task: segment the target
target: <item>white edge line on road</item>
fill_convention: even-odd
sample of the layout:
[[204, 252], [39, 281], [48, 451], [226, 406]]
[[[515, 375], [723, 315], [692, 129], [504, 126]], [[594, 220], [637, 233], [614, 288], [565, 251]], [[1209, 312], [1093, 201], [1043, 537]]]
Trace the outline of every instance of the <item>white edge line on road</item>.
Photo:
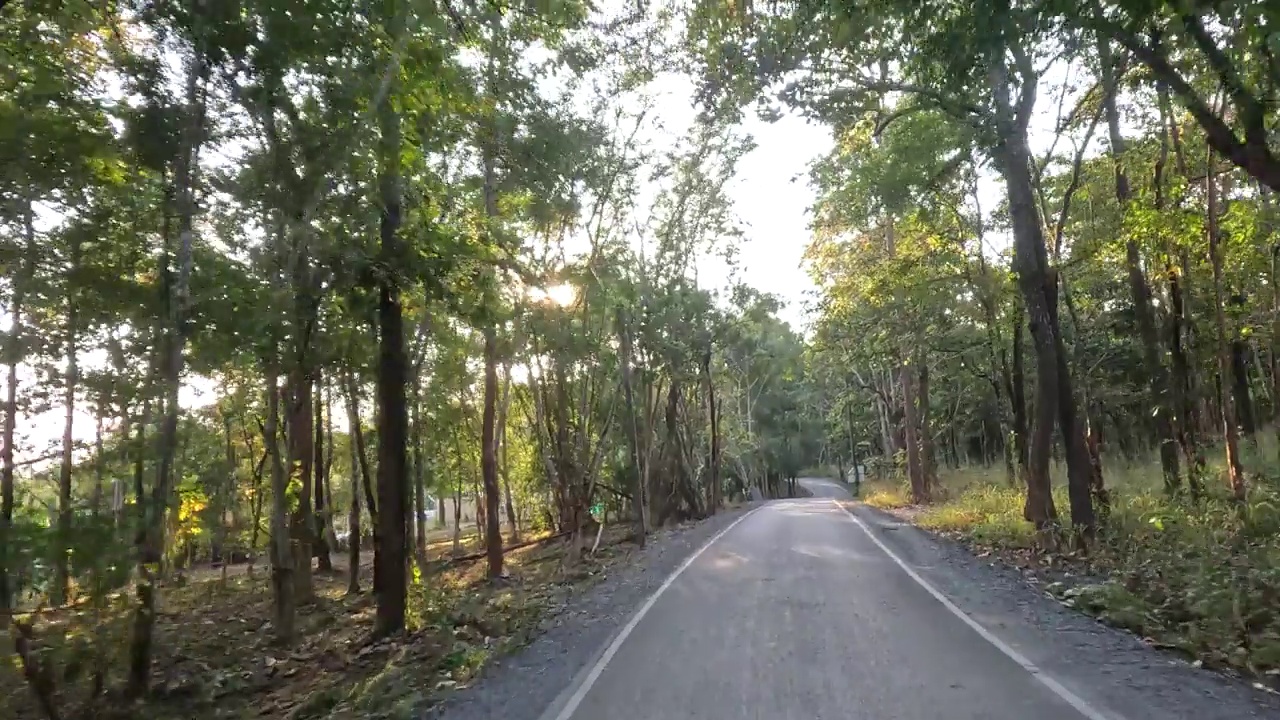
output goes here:
[[873, 531], [856, 515], [833, 497], [832, 502], [839, 508], [893, 561], [912, 579], [923, 588], [949, 611], [972, 629], [983, 639], [1027, 671], [1031, 676], [1089, 720], [1124, 720], [1102, 712], [1068, 689], [1024, 656], [997, 637], [963, 611], [920, 575], [875, 535]]
[[645, 602], [616, 636], [591, 669], [589, 673], [556, 716], [554, 720], [569, 720], [608, 664], [632, 632], [666, 590], [678, 579], [681, 574], [697, 560], [699, 556], [735, 527], [764, 506], [761, 505], [747, 512], [711, 538], [684, 561]]

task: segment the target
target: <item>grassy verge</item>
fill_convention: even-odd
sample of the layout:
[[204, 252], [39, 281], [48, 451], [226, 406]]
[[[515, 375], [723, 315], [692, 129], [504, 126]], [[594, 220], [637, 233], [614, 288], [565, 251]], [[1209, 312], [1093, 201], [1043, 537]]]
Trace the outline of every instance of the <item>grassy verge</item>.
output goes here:
[[[1244, 453], [1251, 482], [1249, 501], [1240, 508], [1227, 498], [1219, 467], [1211, 466], [1206, 481], [1208, 497], [1197, 503], [1163, 494], [1159, 463], [1105, 464], [1106, 479], [1113, 499], [1096, 544], [1087, 555], [1038, 551], [1033, 529], [1022, 517], [1023, 491], [1008, 484], [1002, 467], [953, 470], [942, 474], [942, 499], [928, 506], [912, 507], [904, 484], [880, 482], [863, 487], [866, 504], [896, 513], [922, 527], [958, 539], [1036, 573], [1061, 601], [1165, 646], [1182, 651], [1207, 665], [1234, 668], [1258, 675], [1280, 677], [1280, 469], [1275, 464], [1276, 448], [1260, 438], [1262, 447], [1251, 447]], [[1064, 523], [1070, 520], [1065, 487], [1056, 486], [1055, 501]], [[1066, 469], [1056, 466], [1053, 476], [1060, 484]]]
[[[143, 717], [154, 719], [270, 718], [296, 720], [414, 717], [433, 696], [469, 682], [491, 657], [524, 644], [536, 634], [545, 615], [601, 576], [601, 570], [628, 557], [632, 545], [621, 543], [627, 528], [608, 529], [598, 552], [575, 563], [564, 563], [565, 544], [558, 542], [520, 549], [506, 554], [510, 579], [495, 583], [485, 580], [483, 561], [459, 565], [424, 577], [415, 570], [409, 597], [408, 630], [401, 636], [370, 644], [375, 607], [370, 593], [346, 596], [346, 569], [315, 575], [316, 599], [298, 608], [298, 640], [290, 647], [278, 647], [271, 632], [271, 595], [266, 568], [259, 567], [254, 576], [237, 572], [223, 585], [214, 573], [194, 574], [185, 583], [162, 588], [156, 627], [155, 692], [144, 706], [130, 706], [111, 698], [100, 698], [86, 715], [79, 709], [92, 684], [92, 665], [105, 668], [106, 687], [119, 686], [127, 665], [126, 650], [130, 618], [129, 597], [118, 597], [103, 611], [43, 615], [35, 622], [36, 653], [50, 666], [61, 717]], [[45, 717], [22, 674], [11, 637], [0, 634], [0, 657], [7, 669], [0, 669], [0, 717], [25, 720]], [[451, 542], [434, 542], [427, 555], [433, 560], [448, 556]], [[362, 567], [362, 587], [371, 587], [371, 566]], [[463, 549], [476, 549], [473, 535]]]

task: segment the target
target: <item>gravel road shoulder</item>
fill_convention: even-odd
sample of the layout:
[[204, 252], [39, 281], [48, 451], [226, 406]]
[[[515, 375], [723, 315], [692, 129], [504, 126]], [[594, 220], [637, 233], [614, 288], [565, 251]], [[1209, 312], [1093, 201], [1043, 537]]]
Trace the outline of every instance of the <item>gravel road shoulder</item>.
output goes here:
[[719, 512], [708, 520], [654, 533], [648, 540], [645, 548], [611, 569], [610, 574], [543, 621], [544, 632], [532, 642], [508, 656], [495, 659], [472, 684], [449, 695], [423, 716], [432, 720], [478, 720], [496, 718], [507, 720], [537, 720], [641, 605], [685, 559], [722, 530], [759, 503]]
[[891, 514], [851, 501], [842, 503], [860, 517], [883, 542], [967, 614], [1049, 674], [1092, 703], [1125, 720], [1156, 718], [1163, 720], [1242, 720], [1246, 718], [1280, 718], [1280, 696], [1254, 686], [1249, 681], [1196, 667], [1178, 655], [1152, 647], [1133, 634], [1106, 625], [1053, 599], [1016, 569], [989, 558], [978, 558], [961, 544], [920, 529]]

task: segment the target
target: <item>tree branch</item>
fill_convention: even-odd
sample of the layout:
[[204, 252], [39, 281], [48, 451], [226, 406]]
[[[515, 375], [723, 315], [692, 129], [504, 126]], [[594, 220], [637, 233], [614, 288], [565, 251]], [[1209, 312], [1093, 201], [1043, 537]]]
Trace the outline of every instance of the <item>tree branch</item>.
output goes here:
[[1265, 145], [1252, 147], [1256, 155], [1250, 152], [1251, 147], [1240, 141], [1231, 127], [1209, 105], [1162, 53], [1143, 43], [1128, 29], [1097, 16], [1085, 21], [1122, 45], [1149, 68], [1158, 79], [1163, 81], [1202, 127], [1211, 146], [1234, 164], [1276, 191], [1280, 191], [1280, 163]]

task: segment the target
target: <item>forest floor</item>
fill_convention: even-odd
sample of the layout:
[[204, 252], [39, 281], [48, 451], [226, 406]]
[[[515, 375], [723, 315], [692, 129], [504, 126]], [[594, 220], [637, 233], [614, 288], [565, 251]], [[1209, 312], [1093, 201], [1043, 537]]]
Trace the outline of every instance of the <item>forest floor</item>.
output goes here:
[[[572, 600], [619, 567], [637, 566], [637, 554], [653, 555], [655, 546], [671, 545], [698, 523], [658, 532], [643, 551], [627, 540], [628, 527], [607, 526], [597, 552], [574, 563], [566, 562], [566, 543], [555, 541], [507, 552], [508, 579], [487, 581], [483, 561], [454, 564], [424, 576], [416, 567], [411, 580], [407, 633], [375, 643], [369, 642], [376, 605], [370, 592], [372, 552], [364, 553], [361, 571], [362, 594], [348, 596], [345, 558], [334, 554], [334, 572], [314, 572], [315, 599], [297, 610], [297, 641], [287, 649], [274, 643], [268, 568], [234, 567], [224, 582], [220, 570], [188, 571], [181, 582], [161, 586], [156, 629], [153, 696], [144, 706], [114, 706], [110, 699], [83, 706], [95, 664], [107, 668], [107, 687], [118, 687], [125, 670], [130, 597], [118, 595], [110, 608], [41, 615], [34, 629], [38, 655], [51, 671], [58, 717], [64, 720], [97, 717], [199, 720], [229, 718], [325, 719], [410, 718], [469, 683], [486, 664], [553, 627]], [[3, 635], [5, 668], [0, 669], [0, 717], [27, 720], [48, 717], [24, 680], [11, 637]], [[448, 535], [428, 546], [428, 561], [444, 561], [452, 552]], [[464, 538], [464, 553], [479, 549], [474, 533]], [[92, 649], [105, 649], [99, 661]]]
[[[1251, 484], [1249, 500], [1242, 508], [1229, 500], [1219, 468], [1210, 463], [1204, 500], [1165, 496], [1158, 462], [1103, 463], [1111, 503], [1096, 541], [1088, 553], [1038, 547], [1032, 526], [1023, 519], [1023, 491], [1007, 482], [1003, 467], [942, 470], [940, 497], [927, 506], [911, 505], [907, 485], [894, 481], [867, 482], [862, 486], [862, 502], [967, 546], [979, 558], [1019, 569], [1027, 581], [1064, 604], [1134, 633], [1152, 645], [1180, 653], [1197, 665], [1242, 675], [1262, 689], [1280, 690], [1280, 478], [1274, 465], [1275, 449], [1264, 442], [1243, 452]], [[1070, 523], [1065, 487], [1055, 487], [1055, 501], [1063, 523]], [[1064, 468], [1054, 467], [1054, 478], [1066, 477]]]

